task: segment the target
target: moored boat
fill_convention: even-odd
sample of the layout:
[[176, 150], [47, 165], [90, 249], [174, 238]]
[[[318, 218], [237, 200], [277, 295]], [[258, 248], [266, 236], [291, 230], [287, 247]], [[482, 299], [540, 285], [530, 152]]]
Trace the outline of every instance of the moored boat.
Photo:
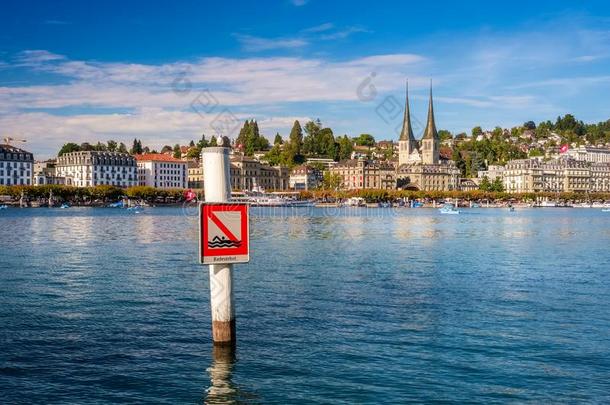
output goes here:
[[558, 205], [556, 201], [555, 201], [543, 200], [545, 201], [541, 201], [538, 205], [538, 207], [544, 208], [547, 207], [558, 207]]
[[351, 207], [358, 207], [365, 206], [366, 204], [364, 198], [360, 197], [351, 197], [346, 200], [345, 205]]
[[454, 205], [450, 204], [447, 204], [445, 205], [439, 209], [440, 214], [455, 215], [460, 214], [460, 212]]

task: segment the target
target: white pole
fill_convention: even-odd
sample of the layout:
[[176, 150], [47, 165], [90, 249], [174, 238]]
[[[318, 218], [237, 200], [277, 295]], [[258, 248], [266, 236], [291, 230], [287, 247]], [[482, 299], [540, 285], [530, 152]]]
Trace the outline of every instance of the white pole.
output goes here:
[[[209, 265], [211, 302], [212, 326], [213, 341], [215, 345], [234, 345], [236, 341], [235, 328], [234, 298], [232, 289], [233, 281], [233, 264]], [[202, 161], [204, 184], [205, 202], [229, 202], [231, 195], [230, 170], [229, 148], [221, 147], [209, 147], [202, 150]]]

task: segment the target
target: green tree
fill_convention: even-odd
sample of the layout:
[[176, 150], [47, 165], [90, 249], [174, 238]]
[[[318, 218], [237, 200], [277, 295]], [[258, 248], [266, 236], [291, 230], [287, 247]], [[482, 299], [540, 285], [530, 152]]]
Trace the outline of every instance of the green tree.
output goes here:
[[122, 142], [121, 142], [118, 147], [117, 151], [120, 153], [128, 153], [128, 151], [126, 145]]
[[94, 146], [94, 150], [97, 151], [107, 151], [107, 146], [104, 144], [98, 141], [98, 143]]
[[181, 153], [181, 148], [179, 144], [175, 144], [173, 148], [173, 157], [177, 159], [180, 159], [182, 154]]
[[112, 140], [108, 140], [107, 143], [107, 150], [110, 152], [116, 152], [117, 150], [118, 145], [116, 141]]
[[79, 145], [75, 143], [67, 143], [62, 146], [62, 147], [58, 153], [58, 156], [61, 156], [66, 153], [77, 152], [81, 150]]
[[304, 137], [302, 151], [304, 155], [316, 156], [320, 156], [320, 149], [319, 134], [321, 127], [321, 123], [319, 119], [315, 121], [310, 121], [306, 123], [304, 130], [307, 135]]
[[246, 120], [240, 131], [236, 140], [236, 144], [237, 148], [241, 149], [245, 149], [246, 140], [251, 130], [250, 129], [250, 124], [249, 120]]
[[82, 144], [81, 142], [80, 149], [82, 151], [93, 151], [94, 149], [94, 148], [91, 144], [87, 142], [83, 142]]
[[536, 128], [536, 123], [535, 125], [534, 121], [528, 121], [523, 124], [523, 126], [524, 128], [530, 130], [535, 130]]
[[217, 140], [215, 136], [212, 136], [210, 140], [209, 145], [211, 147], [216, 147], [217, 145]]
[[451, 132], [447, 130], [442, 129], [438, 131], [439, 139], [442, 141], [450, 139], [453, 139], [453, 136]]
[[331, 173], [330, 171], [325, 171], [323, 175], [323, 180], [322, 184], [324, 189], [331, 190], [337, 190], [343, 187], [343, 181], [342, 177], [338, 174]]
[[337, 156], [336, 144], [333, 132], [330, 128], [322, 128], [319, 133], [320, 150], [320, 154], [324, 157], [329, 158], [336, 160]]
[[479, 185], [479, 189], [483, 191], [491, 191], [491, 189], [492, 185], [487, 176], [484, 176]]
[[303, 132], [300, 124], [298, 120], [295, 120], [289, 136], [289, 147], [293, 156], [297, 156], [302, 154], [303, 140]]
[[201, 153], [201, 149], [195, 146], [188, 149], [186, 157], [190, 159], [197, 159], [200, 157]]
[[475, 138], [483, 133], [482, 128], [479, 126], [475, 126], [477, 127], [472, 128], [471, 134], [473, 138]]
[[500, 177], [496, 177], [492, 183], [491, 186], [491, 190], [489, 191], [499, 192], [503, 192], [504, 190], [504, 186], [501, 178]]
[[274, 140], [274, 145], [279, 145], [283, 144], [283, 141], [281, 135], [278, 133], [276, 133]]
[[142, 144], [140, 140], [134, 139], [132, 147], [130, 153], [134, 155], [138, 154], [142, 154], [143, 152]]
[[354, 141], [357, 145], [362, 146], [366, 146], [371, 147], [375, 146], [375, 139], [372, 135], [368, 134], [360, 134], [359, 136], [354, 139]]
[[345, 136], [339, 138], [338, 145], [338, 159], [341, 160], [345, 160], [350, 158], [353, 151], [353, 144], [351, 139], [346, 135], [343, 135]]
[[206, 139], [206, 138], [205, 134], [202, 134], [201, 138], [197, 144], [197, 146], [200, 150], [208, 146], [208, 142]]
[[466, 163], [462, 157], [461, 153], [458, 149], [454, 149], [452, 153], [452, 159], [460, 170], [461, 171], [461, 175], [464, 176], [466, 175]]
[[275, 144], [268, 153], [264, 155], [264, 159], [272, 166], [276, 166], [282, 163], [282, 152], [279, 146], [279, 144]]

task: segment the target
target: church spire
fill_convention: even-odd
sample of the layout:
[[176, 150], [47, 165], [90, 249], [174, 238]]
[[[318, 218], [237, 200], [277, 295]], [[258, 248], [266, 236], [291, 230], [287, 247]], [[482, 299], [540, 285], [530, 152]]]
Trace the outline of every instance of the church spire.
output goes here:
[[413, 141], [415, 140], [412, 129], [411, 125], [410, 116], [409, 97], [408, 92], [408, 79], [406, 85], [406, 96], [405, 109], [404, 113], [402, 130], [400, 135], [399, 140], [406, 141]]
[[432, 79], [430, 82], [429, 106], [428, 111], [428, 115], [426, 128], [423, 135], [422, 139], [438, 139], [438, 135], [435, 124], [433, 107], [432, 84]]

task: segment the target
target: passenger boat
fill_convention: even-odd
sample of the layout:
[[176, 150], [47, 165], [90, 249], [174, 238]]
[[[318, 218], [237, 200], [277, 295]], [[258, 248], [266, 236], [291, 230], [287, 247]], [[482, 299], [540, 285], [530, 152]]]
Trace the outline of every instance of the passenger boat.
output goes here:
[[261, 195], [259, 196], [252, 196], [243, 198], [241, 201], [246, 202], [255, 207], [292, 207], [313, 206], [312, 202], [308, 201], [303, 201], [291, 199], [286, 198], [278, 196]]
[[232, 197], [230, 201], [237, 202], [241, 202], [249, 204], [254, 207], [310, 207], [315, 205], [311, 200], [299, 200], [282, 196], [267, 193], [261, 188], [255, 185], [255, 186], [251, 192], [246, 192], [244, 196]]

